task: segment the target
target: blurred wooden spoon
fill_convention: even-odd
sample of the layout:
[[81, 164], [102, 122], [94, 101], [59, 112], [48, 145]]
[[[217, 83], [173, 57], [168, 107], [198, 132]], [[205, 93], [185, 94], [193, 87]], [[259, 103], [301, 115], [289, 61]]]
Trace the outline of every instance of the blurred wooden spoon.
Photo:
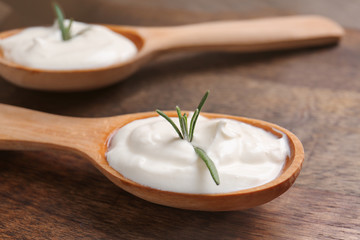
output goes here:
[[[76, 91], [89, 90], [104, 87], [115, 83], [129, 76], [154, 57], [161, 54], [173, 51], [183, 51], [187, 50], [198, 51], [221, 51], [254, 52], [290, 49], [331, 44], [337, 43], [344, 34], [343, 29], [336, 23], [326, 18], [318, 16], [292, 16], [249, 20], [213, 22], [171, 27], [139, 27], [104, 25], [110, 29], [125, 36], [135, 43], [138, 49], [137, 55], [128, 61], [106, 67], [87, 70], [47, 70], [35, 69], [19, 65], [4, 59], [3, 54], [0, 54], [0, 75], [16, 85], [26, 88], [51, 91]], [[18, 33], [23, 29], [18, 29], [0, 33], [0, 40]]]

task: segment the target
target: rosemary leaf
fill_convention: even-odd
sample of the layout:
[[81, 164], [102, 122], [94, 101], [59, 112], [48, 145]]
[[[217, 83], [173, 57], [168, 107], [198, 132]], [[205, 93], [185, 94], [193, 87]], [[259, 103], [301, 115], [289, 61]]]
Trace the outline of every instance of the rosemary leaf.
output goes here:
[[72, 22], [71, 20], [70, 23], [68, 27], [66, 28], [64, 25], [64, 15], [59, 5], [55, 2], [53, 2], [53, 6], [55, 13], [57, 17], [58, 24], [62, 34], [62, 37], [63, 41], [66, 41], [71, 39], [70, 29]]
[[91, 29], [90, 25], [89, 27], [87, 27], [85, 28], [73, 35], [73, 37], [76, 37], [80, 35], [85, 33], [87, 31]]
[[193, 146], [194, 149], [196, 153], [204, 162], [209, 170], [212, 177], [216, 184], [219, 185], [220, 183], [220, 181], [218, 173], [216, 167], [214, 163], [206, 153], [204, 150], [198, 147]]
[[186, 115], [183, 116], [179, 115], [181, 116], [180, 119], [180, 123], [181, 129], [183, 133], [184, 139], [188, 141], [189, 141], [189, 139], [187, 129], [187, 124], [186, 126], [187, 119]]
[[182, 139], [188, 140], [186, 132], [184, 123], [183, 122], [183, 117], [182, 117], [180, 108], [177, 106], [176, 105], [176, 109], [179, 121], [181, 131], [184, 138]]
[[209, 89], [204, 95], [199, 104], [197, 108], [198, 110], [199, 108], [199, 112], [200, 112], [209, 94]]
[[189, 140], [190, 142], [188, 127], [188, 121], [186, 113], [183, 114], [184, 127], [186, 134], [188, 142]]
[[66, 32], [68, 36], [67, 36], [69, 40], [71, 37], [71, 27], [73, 23], [73, 18], [71, 18], [68, 26], [66, 29]]
[[199, 109], [196, 109], [191, 119], [190, 124], [189, 137], [189, 141], [191, 142], [193, 138], [195, 126], [196, 122], [200, 112]]
[[184, 139], [180, 131], [176, 125], [166, 114], [161, 111], [162, 110], [157, 109], [156, 112], [161, 116], [167, 120], [173, 127], [181, 139]]
[[176, 105], [176, 109], [179, 120], [180, 125], [181, 123], [181, 119], [182, 117], [180, 108], [177, 106]]

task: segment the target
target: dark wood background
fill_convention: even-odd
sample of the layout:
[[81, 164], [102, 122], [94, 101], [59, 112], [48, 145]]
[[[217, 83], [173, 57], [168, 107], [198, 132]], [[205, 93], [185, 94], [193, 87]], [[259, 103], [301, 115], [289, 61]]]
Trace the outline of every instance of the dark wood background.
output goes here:
[[[280, 52], [252, 54], [218, 53], [178, 53], [159, 58], [125, 81], [104, 89], [80, 93], [52, 93], [26, 90], [14, 86], [0, 78], [0, 102], [63, 115], [86, 117], [99, 117], [159, 109], [173, 109], [177, 103], [184, 109], [193, 109], [204, 92], [210, 88], [211, 93], [204, 110], [261, 119], [276, 123], [294, 132], [303, 142], [306, 156], [302, 171], [294, 186], [287, 192], [270, 203], [244, 211], [211, 213], [180, 210], [156, 205], [137, 198], [121, 190], [104, 177], [85, 159], [63, 152], [38, 152], [0, 151], [0, 239], [360, 239], [360, 67], [360, 1], [324, 1], [248, 0], [244, 1], [228, 0], [169, 1], [95, 0], [59, 1], [68, 15], [80, 21], [144, 26], [173, 25], [225, 19], [242, 19], [266, 16], [301, 14], [320, 14], [333, 18], [347, 28], [345, 37], [339, 46]], [[54, 20], [47, 0], [8, 0], [0, 2], [0, 30], [33, 25], [49, 24]]]

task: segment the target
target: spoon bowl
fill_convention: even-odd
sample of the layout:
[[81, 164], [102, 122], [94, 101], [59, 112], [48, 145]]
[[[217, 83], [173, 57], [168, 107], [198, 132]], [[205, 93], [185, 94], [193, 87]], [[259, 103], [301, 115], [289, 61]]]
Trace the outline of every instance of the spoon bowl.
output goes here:
[[[106, 67], [82, 70], [45, 70], [26, 67], [6, 60], [0, 50], [0, 75], [5, 79], [18, 86], [33, 89], [51, 91], [79, 91], [90, 90], [108, 86], [124, 79], [136, 71], [147, 62], [159, 55], [167, 52], [188, 50], [197, 51], [221, 51], [254, 52], [280, 50], [335, 44], [340, 40], [344, 33], [343, 29], [336, 23], [326, 18], [318, 16], [291, 16], [289, 17], [281, 17], [250, 20], [213, 22], [171, 27], [139, 27], [104, 25], [113, 31], [123, 35], [129, 39], [136, 45], [138, 52], [135, 56], [127, 61]], [[21, 32], [21, 28], [0, 33], [0, 40]]]
[[[51, 70], [37, 69], [23, 66], [5, 59], [3, 53], [0, 48], [0, 73], [5, 79], [14, 84], [21, 87], [38, 90], [57, 91], [79, 91], [92, 90], [110, 85], [127, 77], [136, 71], [147, 59], [144, 55], [145, 51], [143, 50], [144, 40], [134, 29], [116, 26], [105, 26], [113, 31], [123, 35], [132, 41], [137, 48], [138, 54], [128, 61], [107, 67], [79, 70]], [[12, 36], [22, 31], [24, 29], [17, 29], [0, 33], [0, 39]]]
[[[259, 120], [220, 114], [202, 113], [203, 116], [210, 118], [228, 118], [244, 122], [263, 129], [279, 136], [279, 130], [288, 136], [291, 154], [286, 161], [282, 171], [277, 178], [261, 186], [229, 193], [207, 194], [191, 194], [163, 191], [142, 185], [128, 179], [110, 167], [106, 159], [106, 153], [109, 141], [116, 130], [135, 120], [157, 116], [156, 112], [139, 113], [103, 118], [80, 118], [59, 116], [26, 109], [7, 105], [0, 103], [0, 149], [7, 150], [35, 150], [50, 151], [55, 148], [76, 153], [87, 159], [109, 179], [122, 189], [134, 195], [151, 202], [167, 206], [191, 210], [214, 211], [225, 211], [246, 209], [260, 205], [270, 201], [279, 196], [292, 186], [300, 171], [304, 157], [303, 146], [297, 137], [289, 131], [274, 124]], [[170, 116], [177, 116], [175, 112], [165, 112]]]

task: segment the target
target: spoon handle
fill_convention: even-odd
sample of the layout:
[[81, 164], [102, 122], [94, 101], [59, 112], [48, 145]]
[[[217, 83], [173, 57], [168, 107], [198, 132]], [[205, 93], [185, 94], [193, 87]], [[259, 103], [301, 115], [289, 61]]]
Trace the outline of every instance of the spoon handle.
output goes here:
[[87, 119], [70, 117], [66, 117], [49, 114], [23, 108], [0, 104], [0, 149], [7, 150], [37, 150], [60, 149], [79, 151], [93, 148], [94, 144], [101, 140], [94, 130], [90, 131], [91, 126], [95, 126], [96, 122], [91, 119]]
[[156, 51], [182, 50], [186, 49], [193, 50], [225, 50], [243, 52], [253, 52], [273, 50], [279, 50], [331, 44], [337, 43], [343, 35], [344, 31], [341, 26], [327, 18], [318, 16], [290, 16], [286, 17], [281, 17], [251, 20], [213, 22], [173, 27], [145, 28], [140, 28], [139, 30], [147, 40], [150, 48]]

